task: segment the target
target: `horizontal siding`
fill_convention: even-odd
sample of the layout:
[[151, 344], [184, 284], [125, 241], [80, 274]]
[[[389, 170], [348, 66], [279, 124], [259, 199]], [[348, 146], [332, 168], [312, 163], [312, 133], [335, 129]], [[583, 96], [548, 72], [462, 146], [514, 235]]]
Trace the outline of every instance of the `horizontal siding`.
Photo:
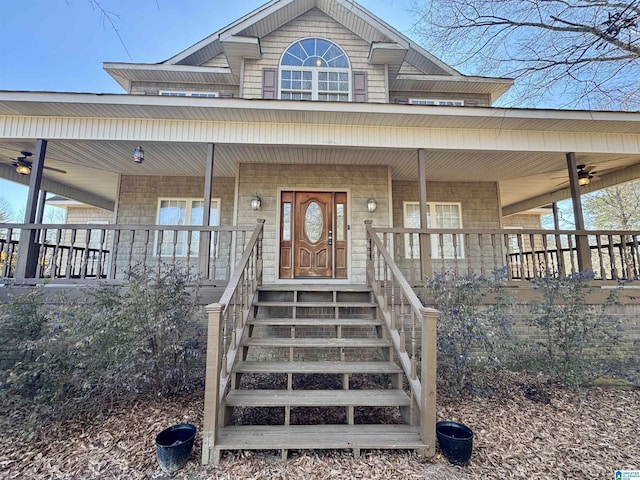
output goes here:
[[[304, 114], [300, 118], [300, 123], [279, 123], [276, 117], [272, 122], [219, 122], [191, 120], [174, 120], [47, 117], [0, 117], [0, 138], [32, 138], [92, 140], [117, 140], [175, 142], [199, 142], [288, 145], [329, 146], [340, 146], [374, 148], [426, 148], [430, 149], [561, 152], [640, 154], [640, 134], [549, 132], [497, 129], [454, 128], [456, 121], [452, 118], [450, 127], [441, 128], [377, 125], [362, 125], [368, 117], [364, 112], [355, 124], [325, 123], [304, 123]], [[334, 113], [328, 112], [326, 121], [339, 121], [339, 117]], [[251, 118], [253, 112], [247, 112], [247, 118]]]
[[328, 39], [339, 45], [345, 52], [349, 58], [353, 71], [368, 71], [368, 102], [373, 103], [386, 103], [387, 99], [386, 91], [384, 66], [368, 65], [369, 44], [349, 30], [317, 9], [309, 11], [270, 34], [261, 39], [263, 58], [259, 60], [249, 60], [245, 61], [243, 98], [262, 98], [262, 69], [267, 68], [277, 68], [281, 57], [286, 48], [296, 41], [302, 38], [316, 36]]
[[229, 66], [226, 58], [224, 54], [221, 54], [203, 63], [201, 66], [210, 67], [227, 67]]

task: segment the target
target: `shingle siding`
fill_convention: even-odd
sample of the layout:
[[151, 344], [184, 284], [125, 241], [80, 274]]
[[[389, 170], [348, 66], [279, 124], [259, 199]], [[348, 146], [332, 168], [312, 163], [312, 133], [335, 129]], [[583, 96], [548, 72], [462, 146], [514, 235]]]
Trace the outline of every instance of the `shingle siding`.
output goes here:
[[344, 50], [350, 61], [352, 71], [366, 71], [368, 78], [368, 103], [387, 103], [384, 66], [368, 64], [369, 44], [349, 30], [317, 9], [312, 9], [294, 20], [284, 25], [276, 31], [262, 38], [261, 42], [263, 58], [259, 60], [246, 60], [244, 72], [244, 90], [242, 94], [243, 98], [262, 99], [262, 69], [267, 68], [277, 68], [283, 53], [291, 44], [300, 39], [315, 36], [325, 38], [337, 44]]

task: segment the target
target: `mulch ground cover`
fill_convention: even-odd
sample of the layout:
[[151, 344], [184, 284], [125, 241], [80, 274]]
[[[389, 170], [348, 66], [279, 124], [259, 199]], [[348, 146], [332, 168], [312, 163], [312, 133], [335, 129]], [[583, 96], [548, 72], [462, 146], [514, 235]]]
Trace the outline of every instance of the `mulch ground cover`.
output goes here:
[[[188, 465], [172, 478], [181, 479], [353, 479], [613, 479], [616, 469], [640, 470], [640, 390], [593, 388], [577, 391], [563, 388], [532, 376], [512, 375], [492, 397], [438, 398], [438, 418], [462, 422], [474, 430], [474, 447], [470, 464], [465, 467], [451, 466], [439, 451], [434, 458], [424, 460], [411, 453], [391, 451], [367, 451], [357, 460], [348, 452], [326, 451], [291, 451], [287, 461], [280, 461], [278, 452], [226, 452], [219, 466], [201, 467], [200, 462], [201, 443], [198, 438]], [[156, 460], [154, 439], [159, 432], [173, 424], [187, 422], [202, 428], [202, 393], [173, 398], [137, 397], [99, 415], [47, 425], [29, 436], [21, 430], [15, 412], [2, 412], [0, 442], [0, 479], [169, 479], [159, 468]]]

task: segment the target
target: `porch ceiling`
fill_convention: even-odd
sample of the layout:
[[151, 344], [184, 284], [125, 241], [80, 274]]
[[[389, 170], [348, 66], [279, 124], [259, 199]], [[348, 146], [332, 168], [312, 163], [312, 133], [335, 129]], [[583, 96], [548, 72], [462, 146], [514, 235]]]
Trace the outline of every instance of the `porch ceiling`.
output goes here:
[[[48, 143], [45, 165], [65, 170], [66, 174], [45, 169], [44, 178], [69, 187], [68, 191], [52, 192], [67, 196], [74, 192], [84, 192], [106, 201], [114, 202], [117, 189], [118, 175], [202, 176], [205, 172], [206, 144], [200, 143], [144, 142], [145, 162], [137, 165], [131, 159], [135, 143], [128, 141], [53, 140]], [[506, 206], [565, 189], [567, 185], [566, 160], [564, 154], [545, 152], [432, 151], [427, 149], [427, 180], [443, 182], [499, 182], [502, 205]], [[304, 147], [219, 144], [215, 148], [214, 176], [235, 177], [238, 163], [253, 163], [313, 165], [391, 165], [393, 180], [409, 181], [418, 179], [417, 156], [416, 150], [400, 149], [321, 148]], [[627, 167], [640, 164], [640, 155], [577, 154], [578, 163], [594, 167], [598, 178], [632, 171]], [[9, 163], [23, 150], [34, 151], [36, 141], [31, 140], [0, 140], [0, 177], [27, 184], [28, 177], [16, 175]], [[564, 198], [569, 198], [568, 190], [559, 194]], [[589, 190], [595, 189], [599, 183], [595, 180]]]

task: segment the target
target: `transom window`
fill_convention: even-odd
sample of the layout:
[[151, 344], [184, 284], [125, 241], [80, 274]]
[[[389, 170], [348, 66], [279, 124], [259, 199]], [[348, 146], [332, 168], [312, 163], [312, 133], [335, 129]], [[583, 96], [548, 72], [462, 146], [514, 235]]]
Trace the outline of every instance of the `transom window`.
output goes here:
[[291, 100], [307, 100], [338, 101], [349, 102], [351, 93], [351, 74], [349, 61], [343, 50], [335, 44], [325, 39], [319, 38], [307, 38], [296, 42], [289, 47], [283, 55], [280, 64], [279, 98]]
[[[427, 228], [442, 229], [462, 229], [461, 208], [460, 203], [427, 203]], [[431, 234], [431, 241], [432, 259], [445, 259], [464, 258], [463, 236], [458, 234]], [[404, 228], [420, 228], [420, 209], [419, 202], [403, 202], [404, 212]], [[419, 243], [419, 234], [405, 234], [405, 258], [420, 258]]]

